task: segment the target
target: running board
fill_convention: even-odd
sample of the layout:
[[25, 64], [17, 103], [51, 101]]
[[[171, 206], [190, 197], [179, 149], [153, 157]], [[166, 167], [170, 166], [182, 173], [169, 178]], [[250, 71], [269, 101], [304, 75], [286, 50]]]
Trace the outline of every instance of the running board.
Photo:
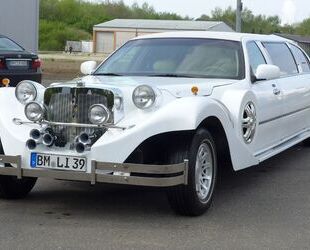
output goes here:
[[270, 147], [265, 150], [259, 152], [254, 155], [254, 157], [258, 158], [258, 162], [262, 162], [284, 151], [310, 137], [310, 129], [305, 129], [300, 132], [299, 133], [285, 139], [284, 139], [278, 144], [274, 146]]

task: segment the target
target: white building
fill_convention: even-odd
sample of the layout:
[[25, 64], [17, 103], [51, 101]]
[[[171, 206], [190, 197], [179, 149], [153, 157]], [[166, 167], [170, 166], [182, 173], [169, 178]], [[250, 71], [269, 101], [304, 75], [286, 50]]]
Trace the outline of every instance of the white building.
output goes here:
[[117, 19], [107, 22], [95, 25], [93, 29], [94, 53], [104, 53], [108, 54], [116, 49], [132, 38], [140, 35], [163, 32], [176, 31], [219, 31], [234, 32], [233, 29], [223, 22], [209, 21], [198, 21], [176, 20], [155, 20], [133, 19]]
[[33, 52], [37, 52], [38, 48], [38, 38], [39, 16], [39, 0], [0, 0], [0, 34], [10, 37], [26, 49]]

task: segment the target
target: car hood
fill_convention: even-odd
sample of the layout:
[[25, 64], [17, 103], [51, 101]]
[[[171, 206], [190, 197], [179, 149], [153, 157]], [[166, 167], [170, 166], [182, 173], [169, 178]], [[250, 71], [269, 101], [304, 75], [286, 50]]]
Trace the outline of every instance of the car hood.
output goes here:
[[233, 84], [238, 80], [226, 79], [212, 79], [190, 78], [157, 77], [129, 76], [98, 76], [92, 75], [81, 78], [75, 79], [69, 82], [65, 83], [56, 83], [51, 86], [61, 86], [76, 85], [79, 81], [79, 83], [83, 82], [83, 86], [87, 87], [102, 88], [116, 88], [121, 90], [124, 89], [133, 89], [140, 85], [148, 85], [154, 88], [156, 88], [162, 91], [167, 91], [176, 97], [182, 97], [194, 95], [191, 90], [194, 86], [198, 87], [198, 95], [206, 96], [207, 95], [211, 95], [214, 87]]

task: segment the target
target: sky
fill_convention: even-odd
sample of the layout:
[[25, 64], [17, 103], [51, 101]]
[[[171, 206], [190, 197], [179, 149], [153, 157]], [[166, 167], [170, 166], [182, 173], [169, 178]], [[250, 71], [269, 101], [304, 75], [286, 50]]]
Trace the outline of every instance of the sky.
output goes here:
[[[243, 0], [243, 5], [253, 11], [254, 14], [275, 15], [279, 15], [282, 21], [282, 24], [290, 24], [302, 21], [304, 19], [310, 17], [310, 0]], [[231, 6], [235, 8], [237, 0], [123, 0], [125, 3], [130, 5], [136, 2], [139, 4], [146, 2], [155, 8], [155, 10], [160, 11], [173, 12], [184, 16], [188, 15], [189, 17], [196, 18], [200, 17], [203, 14], [210, 14], [212, 10], [217, 7], [224, 8]]]

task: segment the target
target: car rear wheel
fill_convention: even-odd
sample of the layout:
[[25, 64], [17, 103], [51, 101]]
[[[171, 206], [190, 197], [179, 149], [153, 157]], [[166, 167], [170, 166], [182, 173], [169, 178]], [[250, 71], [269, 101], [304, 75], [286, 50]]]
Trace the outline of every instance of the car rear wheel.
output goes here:
[[170, 154], [170, 162], [171, 164], [183, 162], [185, 158], [189, 160], [188, 179], [188, 185], [177, 186], [168, 190], [168, 199], [175, 212], [182, 215], [195, 216], [201, 215], [208, 210], [212, 202], [217, 176], [217, 161], [215, 143], [210, 133], [205, 129], [199, 129], [194, 136], [188, 149], [184, 146], [179, 148]]

